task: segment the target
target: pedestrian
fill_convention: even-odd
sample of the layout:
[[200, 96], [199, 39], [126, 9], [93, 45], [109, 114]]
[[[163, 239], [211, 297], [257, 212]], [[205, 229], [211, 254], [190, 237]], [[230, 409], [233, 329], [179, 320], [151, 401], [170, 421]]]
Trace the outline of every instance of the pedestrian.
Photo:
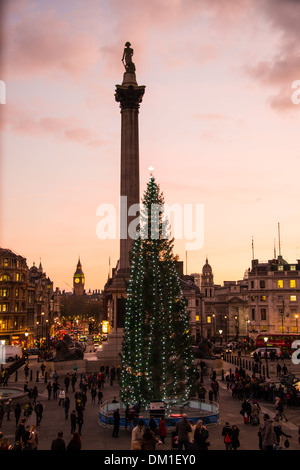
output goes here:
[[259, 445], [262, 450], [273, 450], [275, 445], [277, 444], [276, 434], [275, 433], [273, 425], [273, 421], [271, 420], [269, 415], [266, 412], [263, 416], [263, 421], [264, 419], [263, 425], [260, 427], [258, 435], [259, 435]]
[[43, 378], [44, 376], [44, 372], [45, 374], [46, 367], [44, 363], [45, 362], [43, 362], [40, 367], [42, 375]]
[[63, 407], [64, 405], [65, 397], [65, 393], [64, 389], [60, 389], [58, 397], [59, 399], [58, 407], [59, 406], [62, 404]]
[[209, 443], [207, 440], [209, 436], [207, 429], [203, 424], [202, 420], [198, 420], [195, 427], [193, 448], [197, 451], [204, 450], [208, 450]]
[[59, 431], [57, 435], [57, 438], [52, 441], [51, 446], [51, 450], [58, 451], [62, 451], [66, 450], [66, 445], [64, 439], [63, 431]]
[[5, 406], [5, 410], [7, 415], [7, 421], [10, 421], [10, 414], [12, 410], [12, 399], [10, 399], [6, 402]]
[[34, 410], [36, 414], [36, 426], [39, 426], [40, 422], [41, 423], [43, 412], [43, 405], [39, 402], [37, 402], [34, 408]]
[[68, 396], [67, 395], [64, 401], [64, 405], [63, 403], [65, 414], [65, 419], [68, 419], [69, 410], [70, 406], [70, 400]]
[[74, 432], [72, 435], [72, 437], [68, 445], [67, 446], [67, 451], [76, 451], [81, 450], [81, 437], [79, 433], [78, 432]]
[[157, 424], [153, 416], [150, 416], [149, 425], [150, 429], [155, 435], [158, 434]]
[[274, 425], [274, 430], [276, 437], [277, 442], [276, 446], [276, 450], [282, 450], [284, 445], [284, 436], [287, 440], [287, 438], [291, 438], [292, 436], [285, 433], [284, 433], [280, 424], [276, 425]]
[[66, 393], [68, 393], [68, 389], [70, 384], [70, 380], [71, 381], [69, 373], [68, 373], [65, 378], [64, 380], [64, 384], [66, 389]]
[[72, 390], [74, 394], [75, 391], [75, 385], [77, 381], [77, 375], [75, 371], [72, 375], [71, 380]]
[[284, 412], [284, 409], [282, 401], [280, 398], [281, 397], [276, 397], [275, 400], [275, 406], [276, 414], [274, 420], [274, 421], [278, 421], [280, 419], [282, 420], [284, 416], [285, 421], [288, 421]]
[[4, 438], [3, 434], [4, 433], [0, 432], [0, 451], [3, 450], [9, 450], [9, 442], [8, 438]]
[[97, 397], [97, 392], [96, 385], [93, 385], [91, 389], [91, 399], [92, 403], [95, 403], [96, 395]]
[[222, 430], [222, 436], [224, 436], [225, 451], [226, 450], [232, 450], [232, 444], [231, 440], [232, 434], [232, 429], [229, 424], [229, 422], [226, 422], [225, 425]]
[[165, 421], [163, 417], [160, 417], [159, 427], [158, 430], [160, 438], [160, 439], [164, 444], [165, 440], [167, 434], [166, 429], [166, 425]]
[[24, 367], [25, 378], [27, 382], [29, 371], [29, 366], [27, 362]]
[[239, 428], [235, 425], [233, 425], [232, 428], [231, 442], [232, 446], [232, 450], [237, 450], [238, 447], [240, 447], [239, 434]]
[[189, 420], [189, 422], [191, 430], [188, 434], [189, 442], [189, 447], [191, 448], [193, 447], [194, 439], [194, 433], [196, 425], [194, 421], [193, 420]]
[[80, 435], [81, 437], [83, 422], [84, 422], [83, 417], [83, 412], [82, 410], [78, 410], [77, 415], [77, 416], [78, 431]]
[[99, 405], [102, 404], [103, 400], [103, 394], [100, 388], [99, 387], [97, 394], [98, 399], [98, 403]]
[[135, 422], [136, 414], [135, 416], [135, 411], [133, 407], [130, 407], [128, 413], [128, 417], [129, 427], [131, 431], [133, 431]]
[[187, 420], [187, 415], [183, 414], [181, 419], [177, 422], [176, 428], [176, 432], [178, 437], [178, 450], [182, 450], [183, 446], [185, 450], [189, 450], [190, 446], [189, 437], [189, 432], [191, 432], [191, 427], [188, 421]]
[[73, 410], [70, 415], [71, 429], [71, 433], [72, 435], [75, 431], [76, 429], [77, 419], [76, 412], [77, 411]]
[[157, 438], [156, 438], [155, 434], [151, 431], [150, 427], [146, 427], [143, 434], [142, 438], [142, 442], [141, 446], [142, 450], [150, 451], [151, 450], [155, 450], [157, 444], [161, 443], [161, 441]]
[[114, 425], [113, 430], [112, 437], [118, 438], [119, 429], [120, 423], [120, 417], [119, 408], [118, 408], [114, 411], [113, 416]]
[[46, 388], [48, 392], [48, 400], [52, 399], [51, 398], [51, 395], [53, 387], [50, 381], [49, 381]]
[[131, 450], [141, 450], [142, 448], [142, 439], [144, 432], [144, 421], [141, 419], [140, 419], [137, 425], [133, 428], [131, 438]]
[[33, 404], [35, 404], [38, 396], [38, 391], [37, 386], [34, 386], [33, 391], [32, 389], [32, 394]]
[[14, 410], [14, 412], [16, 423], [16, 427], [18, 426], [20, 417], [21, 415], [21, 407], [19, 403], [16, 403]]
[[25, 426], [26, 422], [26, 419], [24, 418], [22, 418], [19, 425], [18, 426], [15, 433], [15, 441], [17, 442], [21, 442], [21, 439], [26, 430]]
[[5, 414], [4, 405], [1, 401], [0, 404], [0, 428], [2, 425], [3, 419]]
[[53, 383], [53, 399], [56, 400], [57, 400], [58, 393], [59, 387], [60, 389], [58, 382], [55, 380]]
[[29, 438], [27, 442], [27, 443], [30, 447], [30, 450], [37, 450], [38, 446], [39, 439], [38, 438], [38, 433], [34, 425], [33, 424], [30, 428], [29, 434]]

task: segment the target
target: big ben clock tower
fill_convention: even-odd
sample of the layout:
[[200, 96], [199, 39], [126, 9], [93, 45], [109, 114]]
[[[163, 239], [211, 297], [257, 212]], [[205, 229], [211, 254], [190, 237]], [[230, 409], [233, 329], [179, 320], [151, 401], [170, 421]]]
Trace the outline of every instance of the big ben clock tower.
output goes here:
[[74, 274], [73, 278], [73, 282], [74, 294], [77, 295], [83, 295], [84, 293], [84, 284], [85, 280], [83, 271], [82, 270], [82, 266], [79, 258], [77, 265], [77, 268]]

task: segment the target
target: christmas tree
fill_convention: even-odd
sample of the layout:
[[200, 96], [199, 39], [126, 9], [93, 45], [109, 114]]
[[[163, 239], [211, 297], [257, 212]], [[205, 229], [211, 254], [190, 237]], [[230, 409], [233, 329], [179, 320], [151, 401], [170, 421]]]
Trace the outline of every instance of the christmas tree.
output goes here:
[[189, 328], [189, 319], [186, 310], [186, 303], [182, 294], [179, 276], [176, 268], [177, 258], [173, 253], [173, 240], [166, 236], [167, 223], [163, 215], [164, 198], [153, 176], [152, 175], [143, 198], [140, 217], [140, 223], [137, 229], [131, 256], [131, 271], [127, 291], [125, 322], [122, 358], [121, 395], [123, 402], [132, 403], [139, 401], [145, 405], [151, 401], [163, 401], [167, 399], [173, 399], [179, 402], [188, 400], [192, 386], [193, 368], [193, 358]]

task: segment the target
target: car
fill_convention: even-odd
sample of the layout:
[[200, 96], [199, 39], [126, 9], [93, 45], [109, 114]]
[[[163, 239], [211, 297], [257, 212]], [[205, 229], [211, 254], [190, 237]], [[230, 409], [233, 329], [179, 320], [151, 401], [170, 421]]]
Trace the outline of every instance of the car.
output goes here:
[[274, 355], [274, 357], [280, 357], [282, 356], [282, 352], [280, 349], [280, 348], [273, 347], [269, 346], [271, 347], [264, 347], [258, 348], [250, 353], [250, 357], [254, 357], [256, 354], [262, 356], [260, 357], [265, 358], [265, 354], [267, 353], [267, 357], [270, 358], [270, 356]]
[[38, 355], [40, 354], [40, 350], [37, 348], [30, 348], [26, 350], [27, 354], [30, 355]]

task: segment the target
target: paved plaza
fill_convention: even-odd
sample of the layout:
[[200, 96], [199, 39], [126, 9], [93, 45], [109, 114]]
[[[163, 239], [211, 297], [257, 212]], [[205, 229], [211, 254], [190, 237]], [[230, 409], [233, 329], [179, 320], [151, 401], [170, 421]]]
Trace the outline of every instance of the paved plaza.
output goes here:
[[[241, 401], [231, 396], [231, 391], [227, 390], [226, 381], [222, 380], [222, 376], [217, 376], [219, 387], [219, 393], [218, 402], [220, 410], [220, 424], [208, 426], [209, 434], [210, 450], [224, 450], [224, 443], [221, 433], [226, 420], [232, 425], [236, 424], [240, 430], [240, 450], [258, 450], [258, 427], [244, 424], [240, 413], [241, 407]], [[40, 363], [34, 358], [30, 358], [29, 365], [32, 372], [32, 379], [29, 383], [29, 387], [37, 385], [39, 393], [38, 399], [45, 406], [42, 421], [38, 428], [39, 438], [38, 450], [50, 450], [52, 440], [56, 438], [58, 431], [63, 431], [66, 444], [70, 441], [71, 433], [70, 419], [65, 419], [63, 407], [58, 405], [59, 401], [54, 399], [48, 400], [46, 385], [40, 377], [39, 383], [35, 382], [36, 378], [36, 373], [40, 368]], [[116, 450], [130, 450], [131, 435], [128, 430], [121, 429], [118, 438], [112, 438], [112, 429], [101, 426], [98, 421], [99, 415], [99, 405], [92, 401], [89, 389], [87, 393], [88, 398], [84, 413], [84, 421], [82, 429], [82, 450], [103, 450], [107, 451]], [[291, 435], [289, 450], [299, 450], [300, 446], [298, 442], [298, 430], [300, 423], [300, 407], [290, 407], [286, 412], [288, 422], [281, 421], [284, 432]], [[15, 420], [12, 412], [10, 422], [4, 417], [1, 430], [10, 443], [14, 442], [15, 428]], [[104, 400], [110, 402], [115, 398], [119, 400], [119, 387], [116, 381], [111, 386], [108, 380], [103, 389]], [[12, 375], [7, 386], [23, 389], [25, 379], [24, 367], [18, 371], [18, 378], [17, 383]], [[272, 419], [275, 415], [275, 408], [273, 403], [263, 401], [259, 403], [263, 412], [269, 413]], [[172, 450], [170, 433], [168, 435], [164, 444], [160, 445], [158, 450]], [[75, 408], [74, 394], [70, 386], [68, 395], [71, 401], [70, 412]], [[210, 386], [210, 369], [209, 374], [204, 376], [204, 385], [208, 393]], [[235, 366], [224, 361], [224, 371], [231, 369], [235, 371]], [[293, 366], [287, 361], [288, 368], [297, 375], [297, 366]], [[58, 383], [63, 387], [64, 376], [59, 376]], [[35, 424], [35, 416], [33, 412], [32, 424]], [[53, 380], [50, 375], [49, 381]], [[79, 389], [77, 381], [77, 390]]]

